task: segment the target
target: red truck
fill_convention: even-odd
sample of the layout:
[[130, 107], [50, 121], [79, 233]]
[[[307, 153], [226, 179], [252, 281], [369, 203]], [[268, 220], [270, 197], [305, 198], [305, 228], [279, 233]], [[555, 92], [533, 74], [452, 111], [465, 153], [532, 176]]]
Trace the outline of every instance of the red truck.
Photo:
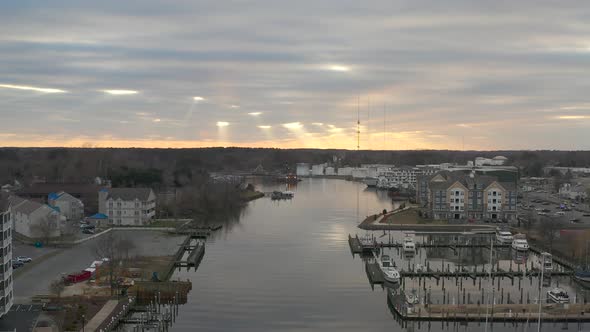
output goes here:
[[85, 281], [90, 279], [92, 275], [90, 271], [83, 271], [76, 273], [67, 275], [65, 278], [65, 282], [69, 284], [77, 283], [80, 282]]

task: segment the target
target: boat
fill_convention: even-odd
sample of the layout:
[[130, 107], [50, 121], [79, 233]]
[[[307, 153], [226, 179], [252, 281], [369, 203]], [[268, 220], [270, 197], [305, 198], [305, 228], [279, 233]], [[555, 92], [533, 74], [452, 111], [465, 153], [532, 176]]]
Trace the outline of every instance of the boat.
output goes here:
[[407, 232], [405, 235], [403, 246], [403, 251], [406, 253], [415, 253], [416, 249], [416, 246], [414, 242], [414, 236], [413, 232]]
[[550, 273], [553, 269], [552, 260], [552, 256], [551, 254], [546, 252], [542, 252], [538, 258], [538, 262], [540, 267], [542, 268], [544, 273]]
[[524, 234], [516, 234], [513, 240], [511, 245], [512, 249], [519, 251], [528, 251], [529, 247], [528, 243]]
[[561, 288], [557, 287], [547, 291], [547, 300], [556, 303], [562, 304], [569, 303], [569, 296], [566, 291]]
[[574, 276], [575, 279], [579, 281], [584, 282], [590, 283], [590, 270], [586, 270], [579, 270], [575, 271]]
[[358, 238], [363, 251], [370, 251], [374, 249], [376, 245], [376, 242], [374, 237], [369, 234], [365, 234], [364, 236], [358, 237], [357, 235], [357, 239]]
[[384, 279], [389, 282], [394, 283], [399, 283], [400, 281], [400, 274], [396, 268], [395, 265], [394, 261], [387, 255], [382, 255], [380, 260], [378, 264], [382, 272]]
[[508, 244], [513, 242], [513, 236], [511, 232], [497, 228], [496, 231], [496, 239], [498, 243], [503, 244]]
[[365, 177], [364, 179], [364, 183], [369, 187], [376, 187], [378, 183], [378, 179], [374, 177]]
[[290, 199], [294, 197], [294, 193], [290, 191], [273, 191], [271, 195], [271, 199], [274, 200]]
[[415, 305], [420, 303], [419, 297], [415, 294], [414, 293], [410, 293], [405, 295], [406, 298], [406, 302], [410, 305]]

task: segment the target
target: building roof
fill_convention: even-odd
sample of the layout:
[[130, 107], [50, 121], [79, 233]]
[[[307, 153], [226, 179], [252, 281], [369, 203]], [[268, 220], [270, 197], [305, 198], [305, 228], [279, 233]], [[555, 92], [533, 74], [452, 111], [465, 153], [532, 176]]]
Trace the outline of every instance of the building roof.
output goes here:
[[34, 201], [24, 200], [19, 203], [15, 204], [14, 203], [11, 207], [12, 211], [19, 212], [26, 215], [30, 214], [39, 209], [43, 207], [45, 205]]
[[108, 219], [108, 215], [107, 217], [106, 215], [101, 213], [96, 213], [98, 214], [95, 214], [89, 217], [91, 219]]
[[109, 188], [107, 199], [111, 198], [114, 200], [120, 199], [126, 201], [128, 201], [137, 199], [143, 201], [147, 201], [153, 189], [147, 188]]
[[[516, 183], [503, 181], [499, 181], [498, 177], [485, 175], [471, 174], [460, 172], [441, 171], [429, 177], [429, 187], [433, 190], [446, 190], [457, 181], [469, 189], [484, 189], [494, 182], [496, 182], [506, 189], [511, 191], [516, 190]], [[436, 175], [442, 176], [445, 181], [431, 181]]]

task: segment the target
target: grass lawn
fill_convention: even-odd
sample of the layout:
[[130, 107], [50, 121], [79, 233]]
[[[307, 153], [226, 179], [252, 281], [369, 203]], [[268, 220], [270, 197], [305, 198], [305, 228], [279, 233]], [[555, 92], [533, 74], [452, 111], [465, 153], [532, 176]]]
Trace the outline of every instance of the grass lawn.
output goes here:
[[447, 220], [438, 220], [424, 219], [418, 215], [418, 210], [414, 209], [409, 209], [396, 214], [390, 215], [386, 218], [380, 223], [391, 224], [447, 224]]

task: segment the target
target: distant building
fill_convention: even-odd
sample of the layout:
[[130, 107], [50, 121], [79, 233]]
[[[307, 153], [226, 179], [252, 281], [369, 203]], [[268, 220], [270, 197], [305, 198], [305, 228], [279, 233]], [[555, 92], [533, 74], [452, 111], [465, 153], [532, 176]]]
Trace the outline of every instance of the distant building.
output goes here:
[[98, 194], [99, 198], [99, 213], [107, 215], [110, 225], [142, 225], [149, 224], [155, 215], [156, 203], [156, 196], [152, 189], [146, 188], [106, 188], [100, 190]]
[[35, 183], [29, 187], [23, 188], [15, 193], [20, 197], [36, 201], [40, 203], [48, 203], [48, 197], [50, 193], [66, 192], [76, 198], [80, 199], [84, 205], [86, 215], [87, 214], [95, 213], [98, 209], [98, 191], [102, 188], [106, 188], [103, 186], [94, 184], [78, 183]]
[[82, 220], [84, 217], [84, 205], [80, 199], [76, 198], [69, 194], [62, 191], [57, 193], [50, 193], [48, 196], [48, 203], [50, 206], [57, 207], [59, 211], [67, 220], [78, 221]]
[[109, 225], [109, 219], [107, 215], [100, 213], [98, 213], [86, 218], [86, 221], [92, 225], [99, 227], [108, 227]]
[[58, 210], [45, 204], [15, 196], [9, 197], [10, 207], [10, 211], [13, 223], [13, 230], [18, 233], [26, 237], [33, 239], [52, 238], [60, 236], [65, 226], [65, 218], [63, 218]]
[[499, 178], [494, 176], [479, 175], [473, 172], [468, 174], [459, 172], [442, 171], [433, 176], [419, 176], [416, 196], [418, 201], [425, 209], [429, 217], [435, 219], [491, 219], [516, 220], [517, 210], [517, 192], [516, 181], [503, 181]]
[[312, 176], [324, 176], [325, 164], [319, 164], [317, 165], [313, 165], [312, 168]]
[[559, 190], [559, 197], [572, 200], [584, 200], [588, 198], [587, 191], [589, 188], [579, 183], [577, 184], [564, 183]]
[[482, 157], [477, 157], [475, 160], [475, 166], [487, 166], [485, 165], [492, 166], [500, 166], [504, 165], [507, 161], [508, 160], [506, 157], [502, 156], [497, 156], [491, 159]]
[[561, 173], [562, 175], [566, 175], [569, 171], [573, 176], [586, 176], [590, 175], [590, 168], [586, 167], [565, 167], [549, 166], [543, 168], [544, 173], [547, 175], [552, 171], [557, 171]]
[[12, 221], [8, 197], [0, 193], [0, 231], [3, 235], [0, 247], [0, 273], [0, 282], [2, 286], [0, 294], [0, 317], [1, 317], [8, 313], [13, 303], [13, 287], [12, 264]]
[[296, 175], [299, 176], [310, 176], [310, 165], [307, 163], [298, 163], [296, 167]]
[[337, 171], [337, 175], [340, 176], [352, 176], [352, 172], [353, 168], [349, 167], [339, 167]]
[[332, 176], [337, 175], [335, 171], [334, 167], [329, 166], [325, 168], [325, 175], [328, 176]]
[[353, 168], [352, 170], [352, 174], [351, 174], [354, 179], [365, 179], [368, 175], [368, 169], [366, 168]]

